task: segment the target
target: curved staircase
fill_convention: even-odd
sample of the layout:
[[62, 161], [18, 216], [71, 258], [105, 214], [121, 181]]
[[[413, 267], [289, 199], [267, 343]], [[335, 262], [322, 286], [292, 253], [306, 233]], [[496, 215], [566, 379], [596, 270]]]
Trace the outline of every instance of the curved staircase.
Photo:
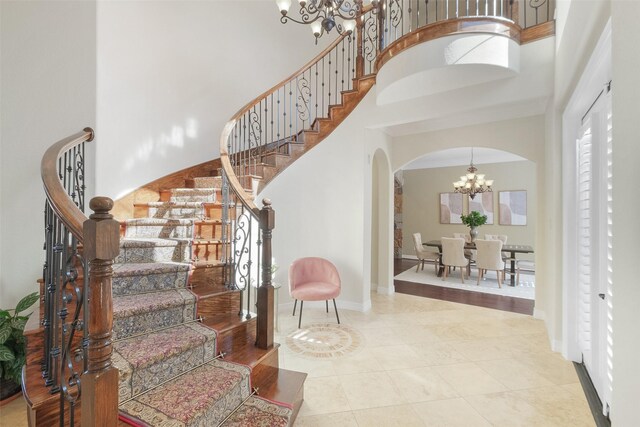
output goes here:
[[[172, 174], [147, 185], [116, 203], [100, 197], [91, 200], [92, 216], [84, 216], [84, 144], [94, 138], [90, 128], [54, 144], [43, 157], [42, 173], [47, 199], [45, 214], [47, 256], [40, 288], [42, 299], [40, 316], [26, 327], [28, 354], [22, 382], [31, 425], [110, 425], [159, 426], [291, 426], [302, 403], [305, 374], [278, 368], [278, 344], [273, 342], [273, 295], [270, 240], [275, 218], [269, 202], [260, 210], [253, 201], [266, 184], [298, 158], [322, 141], [348, 116], [373, 86], [382, 53], [397, 54], [411, 35], [393, 16], [368, 6], [358, 20], [357, 38], [346, 33], [300, 70], [238, 111], [223, 129], [219, 158]], [[407, 12], [411, 23], [416, 16], [418, 29], [427, 29], [432, 23], [427, 16], [423, 25], [409, 6]], [[401, 7], [399, 2], [389, 2], [389, 8]], [[505, 10], [513, 17], [512, 6]], [[251, 298], [254, 283], [256, 299]]]
[[120, 253], [115, 261], [113, 278], [114, 348], [111, 362], [120, 372], [118, 394], [121, 421], [134, 425], [192, 426], [235, 425], [262, 425], [287, 426], [293, 414], [293, 404], [274, 403], [252, 394], [251, 367], [222, 359], [223, 351], [233, 353], [234, 349], [225, 338], [242, 330], [247, 340], [255, 339], [247, 326], [256, 316], [237, 316], [239, 299], [237, 290], [230, 290], [220, 284], [222, 272], [217, 268], [219, 279], [205, 285], [190, 280], [192, 253], [204, 249], [205, 261], [218, 262], [218, 252], [205, 249], [210, 243], [219, 241], [220, 224], [214, 220], [204, 220], [206, 209], [212, 210], [219, 206], [216, 195], [220, 188], [168, 189], [159, 203], [149, 203], [148, 217], [125, 220]]

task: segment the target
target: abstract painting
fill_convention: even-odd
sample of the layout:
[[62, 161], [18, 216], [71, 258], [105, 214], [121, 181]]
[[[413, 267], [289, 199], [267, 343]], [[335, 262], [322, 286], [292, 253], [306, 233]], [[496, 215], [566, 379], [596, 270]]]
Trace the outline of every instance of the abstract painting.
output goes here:
[[499, 192], [499, 225], [527, 225], [527, 199], [526, 190], [522, 190], [518, 191], [503, 191]]
[[440, 193], [440, 224], [462, 224], [461, 216], [463, 212], [463, 198], [461, 193]]
[[477, 211], [481, 214], [487, 216], [487, 220], [486, 224], [494, 224], [494, 200], [492, 192], [486, 192], [484, 193], [476, 194], [474, 199], [469, 198], [469, 212], [473, 211]]

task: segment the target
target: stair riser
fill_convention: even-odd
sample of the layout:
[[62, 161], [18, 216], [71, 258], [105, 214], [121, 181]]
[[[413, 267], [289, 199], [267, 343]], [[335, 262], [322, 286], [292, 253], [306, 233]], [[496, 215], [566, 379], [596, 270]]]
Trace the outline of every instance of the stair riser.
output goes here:
[[270, 154], [272, 155], [263, 156], [262, 161], [267, 164], [277, 168], [277, 169], [284, 168], [291, 163], [291, 159], [289, 155], [277, 154]]
[[188, 181], [194, 186], [192, 188], [222, 188], [222, 177], [218, 176], [211, 176], [209, 177], [196, 177]]
[[[188, 219], [192, 218], [203, 219], [209, 219], [220, 220], [222, 216], [222, 206], [218, 204], [211, 204], [205, 203], [202, 207], [194, 209], [195, 208], [180, 208], [172, 209], [152, 207], [145, 205], [136, 205], [135, 208], [134, 217], [138, 219], [150, 217], [151, 218], [159, 218]], [[229, 208], [230, 214], [232, 216], [235, 208]]]
[[234, 314], [238, 313], [240, 305], [240, 292], [231, 292], [223, 294], [206, 297], [199, 299], [197, 306], [197, 315], [206, 318], [217, 315], [224, 314]]
[[159, 238], [187, 238], [191, 239], [193, 236], [193, 225], [173, 225], [169, 224], [161, 225], [130, 225], [128, 224], [126, 228], [125, 237]]
[[246, 341], [254, 342], [256, 338], [256, 318], [254, 318], [237, 326], [230, 330], [223, 332], [218, 335], [218, 351], [221, 351], [225, 353], [231, 353], [235, 351], [240, 351], [244, 346]]
[[167, 207], [149, 207], [144, 217], [157, 218], [171, 218], [176, 219], [199, 218], [204, 218], [206, 215], [206, 209], [203, 205], [199, 207], [189, 208]]
[[223, 266], [211, 266], [209, 267], [196, 267], [193, 271], [192, 275], [190, 279], [190, 283], [196, 286], [219, 285], [224, 285], [224, 280], [222, 272]]
[[191, 258], [191, 247], [186, 243], [181, 243], [176, 246], [160, 247], [132, 247], [120, 248], [119, 256], [115, 259], [115, 263], [137, 263], [160, 262], [190, 262]]
[[171, 190], [164, 190], [160, 192], [160, 201], [164, 202], [181, 203], [187, 202], [210, 203], [214, 203], [221, 200], [221, 196], [220, 189], [200, 188], [195, 188], [191, 189]]
[[188, 273], [180, 272], [153, 274], [147, 274], [136, 276], [127, 276], [119, 277], [114, 275], [112, 282], [113, 296], [127, 295], [155, 291], [168, 290], [178, 288], [182, 289], [186, 288], [188, 277]]
[[215, 261], [220, 260], [222, 253], [222, 243], [204, 244], [194, 243], [193, 248], [193, 256], [195, 260], [202, 261]]
[[137, 314], [122, 318], [114, 319], [113, 334], [113, 339], [121, 339], [162, 328], [173, 326], [192, 320], [195, 312], [194, 304], [187, 304], [189, 305], [168, 308], [161, 311], [156, 311], [148, 313]]
[[200, 223], [196, 222], [194, 229], [194, 238], [199, 239], [212, 239], [210, 240], [218, 239], [222, 239], [222, 234], [223, 227], [221, 223]]

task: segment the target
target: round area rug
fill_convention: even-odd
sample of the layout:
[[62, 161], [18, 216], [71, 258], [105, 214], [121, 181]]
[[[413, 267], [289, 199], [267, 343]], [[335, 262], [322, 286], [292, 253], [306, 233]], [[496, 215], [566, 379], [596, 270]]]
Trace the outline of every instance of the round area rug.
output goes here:
[[288, 349], [300, 356], [310, 358], [317, 359], [338, 358], [347, 355], [352, 354], [362, 348], [364, 343], [364, 339], [360, 332], [349, 326], [327, 323], [318, 323], [314, 324], [310, 324], [294, 330], [287, 335], [285, 342]]

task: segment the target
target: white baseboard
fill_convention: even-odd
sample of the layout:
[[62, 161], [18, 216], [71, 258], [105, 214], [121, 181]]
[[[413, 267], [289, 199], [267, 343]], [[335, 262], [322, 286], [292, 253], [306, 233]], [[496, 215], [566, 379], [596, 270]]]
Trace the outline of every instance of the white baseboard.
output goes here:
[[533, 316], [534, 318], [545, 321], [546, 319], [546, 314], [545, 312], [534, 307]]
[[[344, 301], [336, 300], [336, 304], [339, 309], [349, 310], [363, 312], [367, 311], [371, 309], [371, 301], [370, 299], [362, 303], [358, 303], [349, 301]], [[321, 308], [325, 308], [326, 306], [324, 301], [305, 301], [304, 307]], [[279, 304], [278, 311], [283, 312], [287, 311], [291, 312], [293, 309], [294, 302], [288, 302]], [[331, 300], [329, 303], [330, 309], [332, 309], [332, 304]]]
[[394, 286], [388, 287], [384, 287], [378, 286], [376, 292], [383, 295], [391, 295], [395, 293], [395, 288]]
[[417, 256], [413, 255], [407, 255], [403, 254], [402, 257], [403, 258], [409, 259], [418, 260]]

